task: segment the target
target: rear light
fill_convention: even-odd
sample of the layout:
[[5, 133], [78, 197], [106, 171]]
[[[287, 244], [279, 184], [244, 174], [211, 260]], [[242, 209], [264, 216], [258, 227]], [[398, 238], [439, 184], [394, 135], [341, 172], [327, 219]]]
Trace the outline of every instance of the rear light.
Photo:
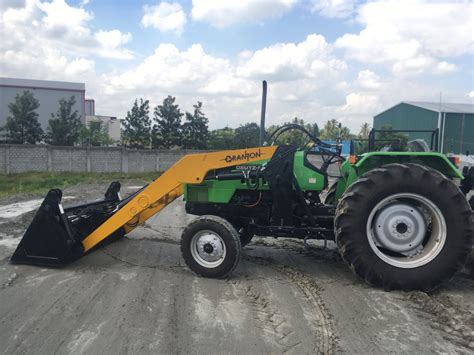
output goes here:
[[461, 161], [460, 156], [455, 156], [454, 154], [453, 156], [449, 156], [448, 158], [454, 165], [458, 167], [461, 163]]
[[350, 155], [348, 159], [349, 163], [353, 165], [354, 164], [357, 162], [358, 158], [356, 155]]

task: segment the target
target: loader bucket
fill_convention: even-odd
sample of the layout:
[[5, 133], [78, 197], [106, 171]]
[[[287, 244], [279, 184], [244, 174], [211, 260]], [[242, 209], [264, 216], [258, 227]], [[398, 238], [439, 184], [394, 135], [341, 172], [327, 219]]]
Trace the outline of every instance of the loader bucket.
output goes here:
[[47, 194], [30, 225], [26, 231], [16, 250], [11, 258], [11, 262], [16, 263], [50, 266], [59, 266], [78, 257], [83, 254], [82, 244], [74, 239], [71, 233], [68, 223], [61, 205], [62, 192], [58, 189], [52, 189]]
[[[58, 189], [53, 189], [48, 192], [44, 200], [10, 260], [12, 263], [48, 266], [61, 266], [82, 256], [84, 252], [82, 240], [110, 217], [117, 209], [121, 201], [119, 192], [121, 186], [119, 182], [112, 182], [106, 192], [104, 200], [72, 206], [64, 209], [61, 204], [62, 191]], [[124, 231], [119, 229], [107, 238], [110, 242], [124, 235]]]

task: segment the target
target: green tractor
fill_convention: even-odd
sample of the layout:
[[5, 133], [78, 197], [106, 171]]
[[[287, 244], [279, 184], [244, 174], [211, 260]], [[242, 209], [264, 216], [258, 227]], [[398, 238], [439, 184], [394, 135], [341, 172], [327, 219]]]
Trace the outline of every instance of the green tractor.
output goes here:
[[[239, 263], [242, 248], [255, 236], [266, 236], [307, 239], [334, 240], [344, 260], [355, 272], [369, 283], [387, 289], [430, 290], [449, 278], [462, 267], [471, 251], [473, 234], [472, 211], [466, 197], [474, 183], [474, 167], [461, 174], [451, 159], [440, 153], [425, 151], [391, 151], [385, 145], [382, 150], [350, 155], [346, 160], [341, 155], [341, 143], [333, 145], [323, 142], [298, 125], [288, 125], [276, 130], [268, 140], [274, 143], [281, 134], [290, 129], [301, 129], [314, 144], [310, 149], [274, 144], [253, 148], [186, 155], [155, 180], [124, 199], [119, 194], [120, 184], [114, 181], [106, 191], [105, 200], [63, 208], [61, 204], [62, 192], [58, 189], [50, 190], [11, 258], [11, 262], [47, 266], [61, 266], [91, 252], [107, 240], [114, 240], [128, 233], [184, 194], [187, 212], [199, 216], [184, 229], [181, 240], [181, 253], [190, 269], [205, 277], [227, 277]], [[369, 147], [375, 147], [375, 139], [369, 139]], [[456, 183], [459, 178], [461, 182], [459, 188]]]
[[[188, 266], [196, 273], [206, 277], [228, 277], [239, 261], [241, 249], [255, 236], [329, 240], [335, 241], [342, 258], [354, 272], [370, 284], [386, 289], [419, 290], [429, 291], [450, 278], [462, 268], [471, 251], [474, 231], [472, 220], [472, 207], [466, 197], [474, 182], [474, 168], [467, 169], [461, 174], [454, 159], [434, 151], [371, 151], [358, 155], [353, 152], [345, 159], [341, 157], [341, 145], [324, 143], [300, 126], [282, 126], [268, 139], [273, 142], [284, 132], [290, 129], [301, 129], [315, 145], [310, 149], [300, 149], [294, 146], [279, 146], [270, 159], [247, 163], [245, 155], [228, 158], [236, 160], [234, 166], [209, 171], [201, 184], [185, 184], [184, 191], [187, 213], [201, 216], [190, 223], [183, 232], [181, 246], [183, 256]], [[378, 144], [372, 134], [367, 145], [372, 148]], [[339, 172], [336, 177], [327, 172], [334, 170]]]

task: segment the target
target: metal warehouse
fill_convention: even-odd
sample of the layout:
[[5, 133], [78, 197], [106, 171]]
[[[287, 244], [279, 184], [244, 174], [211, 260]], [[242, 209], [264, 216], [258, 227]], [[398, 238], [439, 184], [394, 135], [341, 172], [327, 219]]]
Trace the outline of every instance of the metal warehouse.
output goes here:
[[[398, 104], [378, 114], [374, 118], [374, 129], [380, 129], [385, 125], [389, 125], [394, 129], [407, 130], [411, 129], [416, 130], [430, 130], [439, 129], [439, 144], [440, 148], [444, 153], [467, 154], [474, 154], [474, 105], [461, 103], [443, 103], [406, 101]], [[421, 138], [429, 142], [430, 138], [430, 134], [420, 133], [409, 133], [409, 139]]]
[[74, 95], [76, 103], [72, 110], [77, 110], [83, 121], [85, 117], [85, 83], [80, 83], [51, 81], [10, 78], [0, 78], [0, 127], [6, 124], [6, 119], [10, 114], [8, 106], [14, 100], [16, 95], [21, 94], [25, 91], [30, 91], [39, 102], [40, 106], [36, 111], [39, 115], [38, 119], [43, 129], [46, 129], [52, 113], [56, 113], [59, 107], [59, 100], [62, 98], [68, 99]]

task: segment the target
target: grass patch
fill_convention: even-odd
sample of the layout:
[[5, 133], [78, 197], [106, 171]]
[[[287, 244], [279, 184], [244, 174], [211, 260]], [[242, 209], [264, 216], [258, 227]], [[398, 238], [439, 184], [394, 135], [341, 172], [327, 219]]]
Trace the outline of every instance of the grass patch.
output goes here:
[[105, 182], [131, 180], [142, 180], [145, 182], [150, 182], [161, 174], [156, 172], [132, 173], [86, 173], [64, 172], [31, 172], [25, 173], [5, 175], [0, 175], [0, 197], [5, 197], [18, 194], [28, 194], [45, 193], [52, 188], [60, 188], [60, 189], [80, 183], [89, 182]]

